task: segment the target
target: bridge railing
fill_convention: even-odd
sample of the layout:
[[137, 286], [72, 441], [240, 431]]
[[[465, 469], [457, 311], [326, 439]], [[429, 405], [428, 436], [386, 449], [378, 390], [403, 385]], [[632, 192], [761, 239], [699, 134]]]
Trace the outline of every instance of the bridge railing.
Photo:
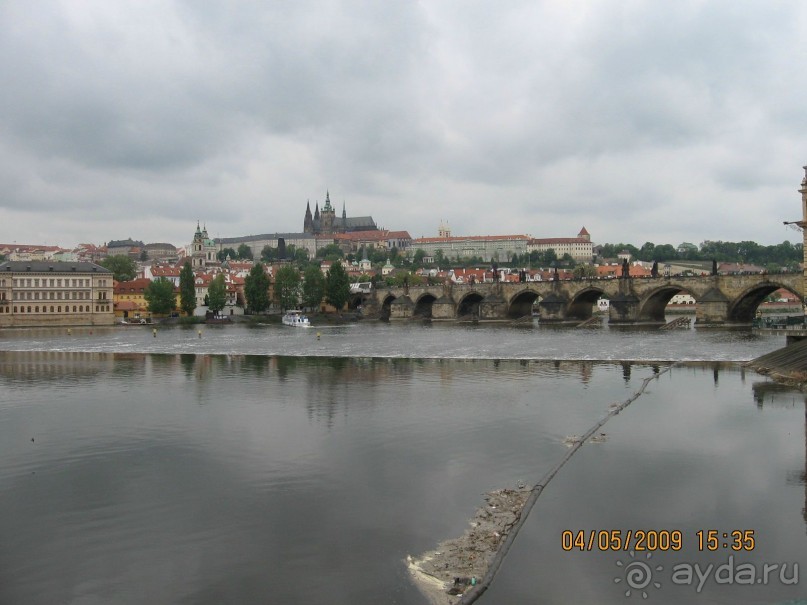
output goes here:
[[755, 318], [752, 322], [752, 327], [756, 328], [777, 329], [801, 329], [807, 327], [807, 316], [801, 315], [793, 316], [767, 316]]

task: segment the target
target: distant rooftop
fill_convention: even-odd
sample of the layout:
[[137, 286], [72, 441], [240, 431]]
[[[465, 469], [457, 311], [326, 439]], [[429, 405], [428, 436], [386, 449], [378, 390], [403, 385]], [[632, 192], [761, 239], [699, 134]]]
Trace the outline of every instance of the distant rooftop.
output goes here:
[[111, 274], [111, 271], [97, 264], [88, 262], [59, 262], [37, 261], [7, 261], [0, 264], [0, 271], [21, 272], [55, 272], [64, 273], [68, 272], [89, 273], [104, 273]]

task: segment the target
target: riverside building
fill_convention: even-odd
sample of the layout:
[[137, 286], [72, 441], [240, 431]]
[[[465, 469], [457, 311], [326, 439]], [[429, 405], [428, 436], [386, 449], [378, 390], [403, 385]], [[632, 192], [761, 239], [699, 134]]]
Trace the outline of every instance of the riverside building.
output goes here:
[[8, 261], [0, 264], [0, 327], [71, 326], [113, 325], [114, 321], [113, 302], [113, 276], [109, 270], [93, 263], [79, 262]]

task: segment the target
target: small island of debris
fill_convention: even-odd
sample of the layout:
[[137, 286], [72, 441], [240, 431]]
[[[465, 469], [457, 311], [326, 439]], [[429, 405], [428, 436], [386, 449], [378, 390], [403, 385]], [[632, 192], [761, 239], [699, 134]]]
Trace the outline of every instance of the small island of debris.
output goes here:
[[416, 584], [434, 605], [453, 605], [458, 602], [465, 591], [484, 577], [492, 560], [508, 532], [521, 517], [522, 511], [532, 490], [520, 484], [517, 489], [501, 489], [485, 494], [486, 504], [477, 510], [463, 536], [440, 543], [437, 548], [418, 557], [407, 556], [408, 568]]

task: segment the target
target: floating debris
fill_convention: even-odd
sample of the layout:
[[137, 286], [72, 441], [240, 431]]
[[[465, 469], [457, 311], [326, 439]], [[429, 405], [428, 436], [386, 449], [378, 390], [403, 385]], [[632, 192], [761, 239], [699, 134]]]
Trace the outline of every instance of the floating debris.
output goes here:
[[569, 435], [564, 438], [563, 443], [565, 445], [568, 447], [572, 447], [582, 442], [582, 439], [577, 435]]
[[[486, 504], [479, 509], [469, 523], [470, 527], [461, 537], [441, 542], [437, 548], [418, 557], [407, 556], [406, 562], [416, 584], [434, 605], [454, 605], [469, 587], [473, 586], [484, 577], [493, 558], [510, 529], [520, 519], [523, 508], [532, 490], [525, 486], [518, 489], [501, 489], [485, 494]], [[519, 486], [525, 485], [519, 481]]]
[[589, 440], [589, 443], [603, 443], [607, 441], [607, 434], [603, 432], [602, 432], [597, 435], [592, 436]]

